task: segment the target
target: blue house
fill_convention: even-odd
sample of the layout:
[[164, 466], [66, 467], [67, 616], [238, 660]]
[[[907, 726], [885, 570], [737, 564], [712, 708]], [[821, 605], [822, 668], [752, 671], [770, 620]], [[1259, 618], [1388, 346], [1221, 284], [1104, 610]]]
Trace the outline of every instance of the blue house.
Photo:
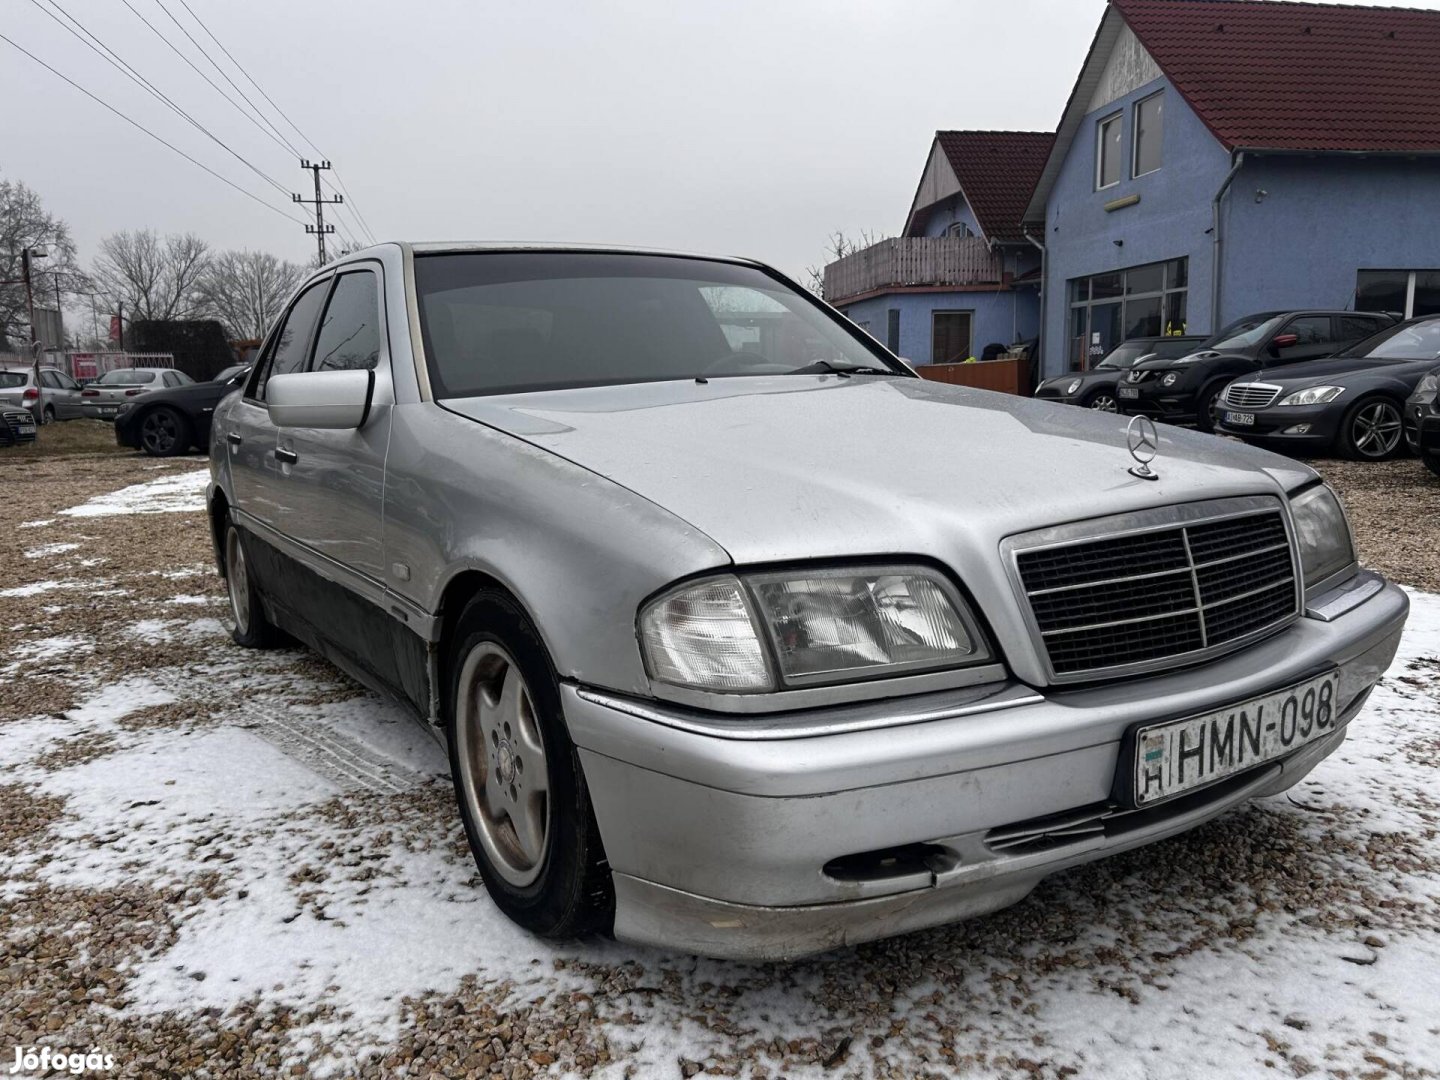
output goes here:
[[824, 270], [824, 297], [896, 353], [917, 364], [954, 362], [981, 355], [989, 344], [1005, 346], [1037, 336], [1040, 317], [1040, 243], [1026, 238], [1020, 222], [1040, 171], [1048, 160], [1053, 137], [1050, 133], [989, 131], [938, 131], [900, 236], [882, 241], [830, 264]]
[[1112, 0], [1103, 17], [1029, 201], [1022, 232], [1043, 245], [1042, 370], [1048, 376], [1078, 369], [1125, 337], [1173, 332], [1208, 333], [1249, 312], [1300, 307], [1354, 308], [1417, 315], [1440, 311], [1440, 12], [1245, 0]]

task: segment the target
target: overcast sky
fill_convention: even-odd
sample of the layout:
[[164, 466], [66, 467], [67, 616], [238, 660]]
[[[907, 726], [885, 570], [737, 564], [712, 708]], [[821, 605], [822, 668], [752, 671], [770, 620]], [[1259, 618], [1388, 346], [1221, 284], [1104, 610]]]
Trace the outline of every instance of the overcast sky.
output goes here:
[[[751, 255], [795, 274], [820, 261], [830, 231], [899, 231], [936, 128], [1054, 129], [1104, 7], [1104, 0], [769, 0], [554, 2], [187, 0], [191, 8], [266, 92], [331, 159], [373, 231], [381, 239], [522, 239], [608, 242]], [[87, 263], [101, 237], [120, 228], [199, 233], [218, 247], [262, 248], [298, 261], [314, 254], [303, 228], [226, 187], [0, 42], [0, 177], [25, 181], [70, 225]], [[120, 0], [60, 0], [64, 9], [251, 164], [290, 190], [310, 193], [311, 177], [189, 68]], [[119, 109], [292, 218], [305, 211], [88, 50], [41, 11], [48, 0], [5, 0], [2, 32]], [[224, 64], [225, 60], [178, 0], [127, 0], [233, 97], [237, 96], [166, 15], [167, 9]], [[231, 78], [263, 107], [256, 89], [232, 69]], [[287, 138], [313, 157], [313, 152], [276, 116]], [[1440, 7], [1440, 0], [1411, 0], [1411, 6]]]

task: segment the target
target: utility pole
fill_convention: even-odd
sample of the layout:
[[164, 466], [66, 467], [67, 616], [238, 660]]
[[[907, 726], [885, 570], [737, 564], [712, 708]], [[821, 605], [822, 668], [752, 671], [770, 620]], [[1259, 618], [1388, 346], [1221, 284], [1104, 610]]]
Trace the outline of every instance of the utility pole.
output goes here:
[[27, 247], [22, 249], [21, 255], [22, 265], [22, 278], [25, 288], [29, 323], [30, 343], [32, 347], [39, 341], [35, 319], [32, 277], [32, 259], [46, 257], [46, 250]]
[[122, 354], [125, 352], [124, 335], [124, 320], [123, 301], [117, 301], [117, 319], [118, 341], [119, 349]]
[[335, 226], [325, 224], [323, 216], [323, 204], [343, 204], [343, 196], [338, 194], [328, 200], [322, 197], [320, 177], [320, 170], [328, 170], [332, 167], [328, 161], [313, 163], [306, 159], [301, 159], [300, 168], [312, 171], [314, 178], [314, 199], [303, 198], [299, 193], [292, 194], [292, 201], [301, 204], [312, 204], [315, 209], [316, 222], [313, 226], [306, 224], [306, 233], [317, 235], [319, 264], [323, 266], [328, 261], [326, 251], [325, 236], [335, 232]]

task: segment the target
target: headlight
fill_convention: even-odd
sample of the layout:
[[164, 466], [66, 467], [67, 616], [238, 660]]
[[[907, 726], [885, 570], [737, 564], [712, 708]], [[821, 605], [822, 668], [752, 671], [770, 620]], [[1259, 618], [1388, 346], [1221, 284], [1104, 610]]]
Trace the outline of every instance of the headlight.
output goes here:
[[1065, 390], [1066, 396], [1075, 394], [1080, 388], [1082, 384], [1082, 380], [1077, 378], [1071, 381]]
[[1277, 404], [1281, 406], [1298, 406], [1326, 404], [1335, 400], [1344, 393], [1344, 388], [1335, 386], [1317, 386], [1293, 392], [1280, 400]]
[[1290, 503], [1305, 584], [1307, 588], [1324, 580], [1354, 562], [1353, 544], [1348, 524], [1338, 499], [1328, 485], [1319, 484], [1290, 499]]
[[1440, 387], [1440, 376], [1432, 373], [1424, 376], [1419, 382], [1416, 387], [1415, 394], [1423, 397], [1436, 394]]
[[1166, 372], [1161, 378], [1161, 384], [1165, 387], [1170, 387], [1176, 382], [1179, 377], [1178, 372]]
[[125, 401], [118, 406], [116, 414], [117, 416], [125, 414], [134, 408], [136, 402], [130, 401]]
[[715, 692], [746, 693], [936, 670], [986, 662], [991, 655], [963, 602], [946, 580], [922, 567], [889, 567], [779, 572], [716, 578], [682, 587], [657, 599], [640, 612], [640, 636], [651, 677], [674, 685]]

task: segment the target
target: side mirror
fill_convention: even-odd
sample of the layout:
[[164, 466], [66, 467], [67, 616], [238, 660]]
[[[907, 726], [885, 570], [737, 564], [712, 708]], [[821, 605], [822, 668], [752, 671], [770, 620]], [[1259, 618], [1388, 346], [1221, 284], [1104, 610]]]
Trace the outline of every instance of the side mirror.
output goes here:
[[1298, 335], [1294, 333], [1287, 333], [1278, 335], [1272, 339], [1271, 345], [1274, 349], [1281, 350], [1295, 346], [1299, 341]]
[[305, 372], [272, 376], [265, 384], [268, 418], [278, 427], [301, 427], [321, 429], [354, 429], [362, 425], [368, 413], [373, 392], [374, 374], [369, 370], [341, 370], [335, 371]]

